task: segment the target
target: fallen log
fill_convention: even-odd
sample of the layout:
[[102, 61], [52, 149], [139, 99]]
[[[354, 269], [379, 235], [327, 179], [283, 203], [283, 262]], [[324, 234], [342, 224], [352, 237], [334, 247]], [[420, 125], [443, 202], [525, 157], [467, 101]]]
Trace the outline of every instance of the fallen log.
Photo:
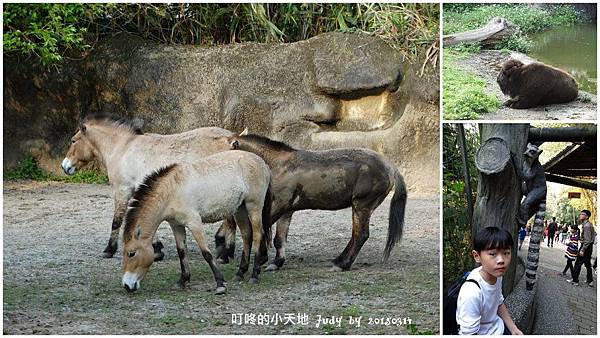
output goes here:
[[444, 47], [462, 44], [465, 43], [471, 43], [478, 42], [485, 47], [493, 46], [505, 38], [512, 35], [516, 32], [516, 27], [505, 19], [501, 17], [493, 17], [484, 27], [477, 29], [443, 36], [443, 43]]

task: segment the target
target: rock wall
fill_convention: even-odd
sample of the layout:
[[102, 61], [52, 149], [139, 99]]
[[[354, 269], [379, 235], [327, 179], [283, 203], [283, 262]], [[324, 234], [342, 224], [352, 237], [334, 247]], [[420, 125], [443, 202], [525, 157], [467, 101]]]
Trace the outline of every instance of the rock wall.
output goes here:
[[249, 130], [302, 148], [317, 149], [352, 146], [372, 148], [384, 154], [400, 168], [411, 191], [432, 193], [438, 191], [439, 163], [439, 70], [431, 70], [417, 77], [421, 65], [402, 62], [402, 56], [378, 38], [358, 34], [328, 33], [301, 42], [286, 44], [266, 44], [246, 43], [213, 47], [158, 45], [127, 34], [117, 35], [85, 60], [72, 62], [58, 72], [44, 73], [5, 59], [4, 98], [4, 167], [11, 167], [27, 152], [32, 152], [46, 169], [57, 171], [79, 119], [89, 113], [107, 112], [119, 115], [140, 117], [146, 121], [146, 130], [159, 133], [174, 133], [204, 126], [219, 126], [234, 131]]

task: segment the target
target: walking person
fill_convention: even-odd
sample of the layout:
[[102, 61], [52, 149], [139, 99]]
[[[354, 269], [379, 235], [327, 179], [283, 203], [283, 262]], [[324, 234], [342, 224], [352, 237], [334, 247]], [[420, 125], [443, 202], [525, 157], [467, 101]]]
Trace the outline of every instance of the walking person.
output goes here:
[[527, 234], [527, 233], [524, 223], [520, 228], [518, 236], [519, 240], [519, 245], [518, 250], [521, 250], [523, 243]]
[[563, 244], [565, 244], [568, 236], [569, 236], [569, 226], [566, 222], [561, 228], [560, 238], [560, 242]]
[[581, 270], [581, 266], [585, 265], [587, 274], [586, 275], [586, 281], [589, 287], [593, 287], [593, 274], [591, 262], [591, 258], [593, 249], [593, 243], [595, 235], [595, 231], [593, 225], [588, 221], [592, 213], [588, 210], [582, 210], [579, 217], [582, 222], [582, 227], [580, 237], [581, 245], [575, 263], [572, 279], [568, 280], [570, 282], [575, 286], [579, 286], [579, 277]]
[[552, 223], [551, 221], [548, 225], [548, 239], [547, 246], [549, 247], [553, 247], [554, 241], [554, 237], [557, 230], [557, 228], [556, 217], [552, 217]]
[[578, 255], [578, 248], [579, 238], [577, 225], [572, 225], [570, 231], [569, 241], [565, 253], [565, 257], [567, 260], [566, 266], [560, 275], [564, 277], [566, 274], [567, 270], [569, 270], [572, 279], [574, 274], [574, 270], [573, 263], [576, 259]]

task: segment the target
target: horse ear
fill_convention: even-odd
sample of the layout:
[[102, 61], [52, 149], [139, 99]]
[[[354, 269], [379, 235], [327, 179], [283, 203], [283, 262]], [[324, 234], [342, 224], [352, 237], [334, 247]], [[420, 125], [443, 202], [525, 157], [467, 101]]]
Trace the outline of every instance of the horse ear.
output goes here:
[[239, 149], [239, 141], [237, 140], [235, 140], [230, 143], [230, 144], [233, 150], [234, 149]]
[[141, 227], [138, 226], [136, 231], [135, 236], [136, 240], [140, 240], [139, 239], [141, 235]]
[[249, 132], [247, 127], [238, 135], [241, 136], [248, 135]]
[[79, 128], [81, 132], [85, 132], [86, 131], [86, 127], [84, 123], [80, 123], [80, 124]]

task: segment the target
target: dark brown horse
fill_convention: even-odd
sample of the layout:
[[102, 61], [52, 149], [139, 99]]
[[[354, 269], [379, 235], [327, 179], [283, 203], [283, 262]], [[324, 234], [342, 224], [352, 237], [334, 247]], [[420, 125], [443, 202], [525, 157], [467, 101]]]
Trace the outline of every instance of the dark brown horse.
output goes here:
[[[398, 170], [381, 155], [368, 149], [354, 148], [313, 151], [295, 149], [283, 143], [255, 135], [234, 135], [229, 138], [233, 148], [252, 152], [264, 159], [271, 169], [273, 191], [272, 222], [277, 222], [277, 231], [274, 241], [276, 257], [266, 270], [277, 270], [284, 264], [288, 229], [294, 211], [310, 209], [337, 210], [352, 206], [352, 237], [343, 252], [333, 260], [335, 270], [349, 270], [361, 248], [369, 236], [369, 220], [372, 213], [382, 202], [391, 190], [395, 188], [390, 207], [388, 235], [384, 253], [384, 263], [389, 257], [390, 253], [397, 241], [401, 239], [407, 195], [405, 184]], [[235, 236], [235, 225], [225, 222], [215, 236], [217, 251], [224, 260], [228, 259], [227, 255], [231, 253], [232, 240]]]

